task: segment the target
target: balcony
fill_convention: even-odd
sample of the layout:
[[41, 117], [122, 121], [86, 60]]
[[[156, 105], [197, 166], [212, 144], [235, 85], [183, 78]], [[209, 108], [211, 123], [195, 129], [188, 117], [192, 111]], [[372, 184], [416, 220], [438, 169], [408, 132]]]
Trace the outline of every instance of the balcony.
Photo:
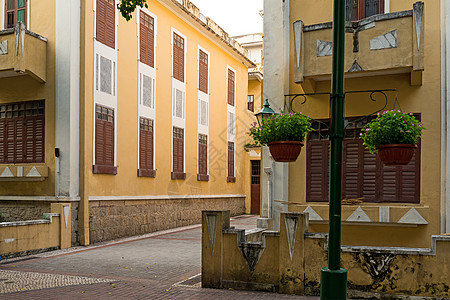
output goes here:
[[23, 75], [29, 75], [39, 82], [44, 83], [46, 80], [47, 39], [35, 33], [26, 30], [23, 23], [17, 22], [15, 28], [12, 28], [0, 31], [0, 78], [20, 76]]
[[[410, 85], [421, 85], [424, 66], [424, 7], [423, 2], [415, 2], [412, 10], [376, 15], [354, 22], [346, 22], [345, 49], [345, 78], [404, 73], [411, 73]], [[331, 80], [332, 66], [332, 22], [306, 26], [299, 20], [294, 23], [294, 82], [302, 85], [305, 92], [315, 92], [315, 81]]]

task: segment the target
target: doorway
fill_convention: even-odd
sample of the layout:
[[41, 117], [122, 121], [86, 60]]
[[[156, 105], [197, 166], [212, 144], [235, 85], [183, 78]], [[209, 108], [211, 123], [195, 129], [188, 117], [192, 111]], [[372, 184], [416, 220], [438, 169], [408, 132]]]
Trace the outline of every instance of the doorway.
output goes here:
[[260, 213], [260, 183], [261, 165], [261, 161], [259, 160], [251, 160], [251, 214], [255, 214], [259, 215]]

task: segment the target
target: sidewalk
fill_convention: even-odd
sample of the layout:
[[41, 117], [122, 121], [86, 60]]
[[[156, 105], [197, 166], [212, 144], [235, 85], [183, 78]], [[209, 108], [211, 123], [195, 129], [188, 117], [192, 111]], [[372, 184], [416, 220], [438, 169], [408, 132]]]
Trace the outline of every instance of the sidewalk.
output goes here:
[[[0, 298], [5, 299], [169, 299], [319, 299], [315, 297], [305, 297], [259, 292], [207, 289], [201, 288], [201, 225], [193, 225], [99, 244], [86, 247], [76, 247], [65, 250], [61, 250], [15, 259], [0, 261]], [[256, 227], [256, 216], [242, 216], [231, 219], [231, 224], [237, 228], [248, 229]]]

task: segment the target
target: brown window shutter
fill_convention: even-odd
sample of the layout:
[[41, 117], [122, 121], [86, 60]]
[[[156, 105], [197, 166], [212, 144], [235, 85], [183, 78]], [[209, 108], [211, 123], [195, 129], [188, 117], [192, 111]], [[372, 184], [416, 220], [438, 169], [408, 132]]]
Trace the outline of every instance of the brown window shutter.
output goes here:
[[365, 18], [369, 17], [376, 14], [383, 14], [384, 10], [385, 0], [346, 0], [346, 21], [356, 21]]
[[234, 106], [235, 100], [235, 96], [234, 92], [235, 88], [235, 74], [232, 70], [228, 69], [228, 104]]
[[141, 11], [140, 14], [140, 61], [154, 68], [154, 19], [148, 15]]
[[112, 48], [115, 48], [115, 7], [114, 0], [97, 0], [96, 13], [96, 40]]
[[7, 120], [7, 136], [6, 140], [7, 144], [6, 146], [7, 158], [6, 162], [9, 163], [14, 163], [15, 161], [15, 123], [13, 120], [9, 120], [8, 122]]
[[208, 93], [208, 55], [202, 51], [200, 49], [199, 54], [199, 90], [205, 93]]
[[99, 119], [96, 118], [95, 131], [95, 164], [98, 165], [105, 165], [105, 150], [104, 152], [105, 147], [104, 142], [105, 144], [104, 130], [105, 132], [104, 125], [105, 125], [103, 120]]
[[199, 162], [199, 174], [206, 175], [207, 173], [207, 136], [205, 135], [201, 135], [200, 133], [199, 138], [198, 144], [199, 150], [198, 148]]
[[113, 122], [105, 122], [104, 144], [105, 146], [105, 165], [108, 165], [113, 166], [114, 164], [114, 126]]
[[97, 0], [96, 11], [96, 37], [97, 41], [101, 42], [105, 44], [106, 44], [106, 1], [104, 0]]
[[343, 143], [343, 180], [342, 197], [345, 199], [354, 199], [359, 197], [362, 193], [362, 180], [361, 176], [362, 168], [360, 164], [364, 163], [360, 160], [362, 151], [361, 143], [357, 140], [352, 139], [350, 140], [345, 140]]
[[173, 172], [179, 173], [183, 173], [184, 165], [183, 167], [184, 159], [183, 154], [184, 148], [183, 150], [184, 138], [184, 129], [175, 127], [173, 129]]
[[7, 130], [6, 126], [6, 122], [5, 118], [0, 118], [0, 163], [5, 163], [6, 161], [6, 153], [5, 148], [7, 143], [6, 142]]
[[233, 177], [235, 176], [234, 171], [234, 143], [232, 142], [228, 142], [228, 177]]
[[370, 202], [374, 202], [378, 199], [377, 196], [377, 192], [379, 188], [377, 185], [380, 179], [379, 169], [381, 165], [381, 161], [378, 159], [376, 154], [372, 154], [366, 149], [362, 145], [362, 139], [360, 142], [362, 149], [363, 147], [362, 154], [362, 161], [363, 159], [362, 166], [362, 195], [359, 197], [363, 197], [363, 201]]
[[153, 170], [153, 121], [149, 119], [144, 118], [140, 118], [140, 169]]
[[309, 140], [307, 143], [307, 183], [307, 201], [328, 201], [329, 177], [329, 150], [330, 144], [329, 140]]
[[114, 146], [115, 142], [114, 137], [114, 111], [113, 109], [98, 105], [96, 105], [95, 137], [95, 165], [96, 165], [106, 171], [101, 171], [98, 173], [106, 173], [115, 174], [114, 165]]
[[182, 37], [175, 33], [173, 33], [173, 77], [182, 82], [184, 82], [184, 40]]

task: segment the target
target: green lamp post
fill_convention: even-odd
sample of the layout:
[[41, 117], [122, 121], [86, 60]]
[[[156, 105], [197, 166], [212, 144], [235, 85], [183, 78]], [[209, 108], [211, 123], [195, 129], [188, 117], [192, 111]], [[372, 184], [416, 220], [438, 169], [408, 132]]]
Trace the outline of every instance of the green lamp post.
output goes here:
[[275, 114], [277, 114], [270, 106], [268, 99], [266, 99], [261, 110], [255, 114], [255, 118], [256, 117], [259, 124], [260, 125], [262, 124], [262, 120], [266, 119], [271, 116]]
[[331, 156], [329, 214], [328, 266], [321, 269], [321, 286], [320, 291], [321, 299], [346, 299], [347, 283], [347, 270], [340, 267], [341, 230], [342, 168], [344, 120], [344, 102], [345, 98], [344, 87], [344, 66], [345, 44], [345, 0], [334, 0], [333, 39], [332, 80], [332, 89], [330, 98], [331, 122], [330, 126]]

